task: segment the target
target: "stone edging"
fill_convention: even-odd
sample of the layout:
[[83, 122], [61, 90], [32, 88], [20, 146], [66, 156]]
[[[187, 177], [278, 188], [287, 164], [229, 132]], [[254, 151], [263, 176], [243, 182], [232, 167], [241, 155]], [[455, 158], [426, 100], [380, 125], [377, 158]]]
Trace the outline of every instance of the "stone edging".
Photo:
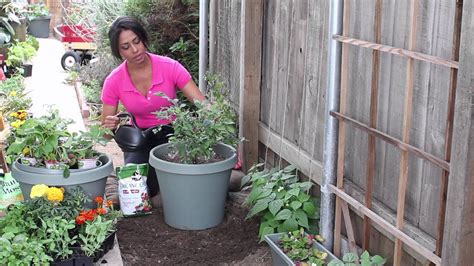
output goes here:
[[76, 93], [76, 94], [80, 108], [82, 117], [85, 118], [89, 118], [90, 114], [90, 109], [88, 105], [85, 100], [81, 87], [82, 82], [76, 81], [74, 82], [74, 86]]

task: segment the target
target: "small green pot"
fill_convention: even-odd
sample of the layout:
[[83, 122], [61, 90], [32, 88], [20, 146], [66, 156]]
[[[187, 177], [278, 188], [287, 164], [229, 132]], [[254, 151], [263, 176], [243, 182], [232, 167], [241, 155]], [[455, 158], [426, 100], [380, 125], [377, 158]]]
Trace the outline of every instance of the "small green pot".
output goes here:
[[214, 227], [220, 224], [223, 220], [228, 187], [231, 171], [237, 161], [236, 150], [228, 145], [222, 144], [218, 144], [214, 149], [216, 153], [226, 159], [222, 161], [206, 164], [192, 165], [194, 164], [182, 164], [170, 162], [160, 159], [170, 151], [172, 144], [168, 143], [157, 146], [151, 150], [149, 162], [155, 169], [158, 180], [163, 205], [164, 219], [167, 224], [175, 228], [186, 230], [201, 230]]

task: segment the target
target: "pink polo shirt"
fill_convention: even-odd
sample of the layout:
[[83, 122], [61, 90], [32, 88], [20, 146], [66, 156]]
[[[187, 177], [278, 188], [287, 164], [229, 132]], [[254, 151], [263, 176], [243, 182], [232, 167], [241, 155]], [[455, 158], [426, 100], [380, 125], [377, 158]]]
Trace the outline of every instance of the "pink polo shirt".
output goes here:
[[172, 99], [176, 97], [177, 88], [182, 89], [192, 78], [189, 72], [178, 62], [170, 58], [149, 53], [152, 64], [152, 71], [153, 75], [151, 88], [145, 97], [137, 90], [132, 82], [127, 69], [127, 61], [124, 62], [110, 73], [104, 82], [101, 99], [104, 104], [113, 106], [117, 106], [120, 100], [127, 111], [133, 114], [136, 118], [137, 123], [140, 128], [147, 128], [158, 125], [166, 124], [170, 121], [159, 119], [152, 113], [171, 105], [169, 101], [159, 96], [155, 95], [158, 92], [162, 92]]

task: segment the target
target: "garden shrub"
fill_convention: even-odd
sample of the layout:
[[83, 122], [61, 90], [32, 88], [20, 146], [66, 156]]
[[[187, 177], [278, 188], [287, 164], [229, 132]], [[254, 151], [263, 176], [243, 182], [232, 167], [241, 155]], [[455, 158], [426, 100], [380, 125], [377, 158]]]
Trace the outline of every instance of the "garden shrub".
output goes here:
[[151, 52], [171, 57], [179, 61], [188, 69], [195, 80], [197, 80], [199, 67], [199, 0], [128, 0], [125, 9], [125, 13], [142, 21], [149, 35], [150, 48]]

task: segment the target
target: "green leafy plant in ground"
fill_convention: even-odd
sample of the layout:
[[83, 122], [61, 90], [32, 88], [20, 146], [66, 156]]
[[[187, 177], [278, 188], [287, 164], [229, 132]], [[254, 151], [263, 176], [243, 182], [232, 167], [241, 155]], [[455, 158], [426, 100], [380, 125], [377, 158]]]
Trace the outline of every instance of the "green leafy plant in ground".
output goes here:
[[365, 266], [380, 266], [385, 264], [387, 260], [379, 255], [377, 255], [371, 256], [368, 251], [364, 251], [361, 255], [360, 257], [353, 253], [347, 253], [343, 255], [342, 261], [338, 260], [333, 260], [327, 264], [329, 265], [327, 266], [354, 266], [358, 264], [358, 265]]
[[309, 181], [303, 182], [299, 182], [296, 173], [296, 167], [291, 165], [281, 170], [275, 168], [268, 170], [257, 170], [263, 165], [260, 164], [253, 167], [249, 170], [249, 174], [242, 179], [242, 186], [250, 183], [251, 191], [244, 204], [252, 206], [246, 218], [250, 218], [256, 215], [261, 216], [261, 222], [259, 232], [260, 241], [263, 241], [265, 235], [277, 232], [291, 232], [303, 227], [311, 233], [315, 233], [318, 231], [319, 217], [319, 200], [309, 195], [309, 191], [312, 185]]

